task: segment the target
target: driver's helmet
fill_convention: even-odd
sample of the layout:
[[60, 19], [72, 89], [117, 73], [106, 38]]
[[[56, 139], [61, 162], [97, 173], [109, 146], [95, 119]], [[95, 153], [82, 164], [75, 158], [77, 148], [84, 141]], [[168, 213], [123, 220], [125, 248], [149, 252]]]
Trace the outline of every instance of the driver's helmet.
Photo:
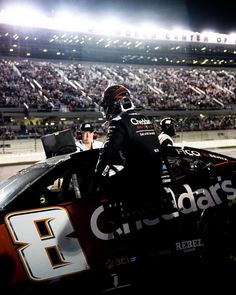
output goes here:
[[131, 97], [130, 93], [128, 89], [122, 85], [115, 84], [108, 87], [106, 89], [104, 93], [102, 101], [100, 105], [103, 107], [104, 113], [105, 116], [108, 121], [122, 112], [123, 112], [134, 109], [134, 105], [131, 99]]
[[176, 135], [175, 129], [176, 123], [176, 122], [173, 118], [167, 117], [169, 118], [165, 118], [161, 120], [160, 125], [162, 132], [172, 137]]

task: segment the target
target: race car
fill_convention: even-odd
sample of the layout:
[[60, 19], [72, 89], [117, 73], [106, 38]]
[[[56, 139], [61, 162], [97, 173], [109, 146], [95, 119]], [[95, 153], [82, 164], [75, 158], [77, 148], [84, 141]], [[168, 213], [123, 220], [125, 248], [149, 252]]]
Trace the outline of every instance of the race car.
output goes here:
[[[234, 236], [236, 193], [236, 159], [209, 151], [195, 148], [174, 146], [164, 148], [163, 152], [169, 164], [169, 172], [172, 180], [165, 187], [165, 191], [173, 198], [177, 209], [169, 214], [163, 213], [151, 203], [144, 201], [141, 207], [134, 206], [123, 197], [119, 198], [100, 194], [94, 196], [89, 193], [89, 185], [98, 157], [99, 149], [82, 152], [71, 151], [57, 155], [51, 154], [45, 159], [22, 170], [0, 183], [0, 282], [13, 294], [45, 293], [55, 288], [59, 290], [66, 286], [64, 290], [82, 294], [82, 290], [91, 290], [98, 293], [131, 288], [158, 281], [158, 286], [162, 282], [161, 273], [169, 280], [172, 272], [177, 276], [179, 264], [195, 268], [200, 265], [204, 269], [214, 262], [214, 267], [225, 265], [235, 268], [236, 258]], [[113, 182], [119, 184], [119, 175], [112, 175]], [[70, 291], [68, 285], [73, 287]]]

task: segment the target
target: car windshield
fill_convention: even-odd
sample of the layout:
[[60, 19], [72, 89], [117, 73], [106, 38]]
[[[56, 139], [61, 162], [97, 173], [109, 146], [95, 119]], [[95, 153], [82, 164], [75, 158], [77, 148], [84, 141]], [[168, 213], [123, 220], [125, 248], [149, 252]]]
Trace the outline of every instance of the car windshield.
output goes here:
[[19, 193], [26, 189], [30, 186], [39, 178], [52, 169], [60, 162], [66, 158], [65, 156], [63, 157], [59, 156], [54, 158], [49, 159], [44, 162], [41, 162], [33, 165], [22, 170], [5, 180], [1, 182], [0, 183], [0, 208], [3, 208], [9, 204], [12, 200], [16, 198]]

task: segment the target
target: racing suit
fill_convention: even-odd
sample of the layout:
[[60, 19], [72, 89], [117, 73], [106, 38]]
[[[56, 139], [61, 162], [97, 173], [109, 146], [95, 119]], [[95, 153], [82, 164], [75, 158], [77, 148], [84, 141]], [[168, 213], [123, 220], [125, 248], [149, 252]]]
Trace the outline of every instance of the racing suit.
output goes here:
[[173, 146], [174, 144], [174, 142], [172, 138], [167, 134], [163, 132], [162, 131], [159, 135], [159, 139], [161, 146]]
[[[109, 124], [107, 136], [103, 149], [100, 152], [99, 158], [96, 167], [94, 180], [90, 189], [93, 191], [99, 190], [99, 186], [104, 183], [106, 178], [111, 184], [111, 196], [117, 194], [119, 198], [135, 200], [135, 203], [153, 199], [158, 199], [159, 194], [157, 190], [161, 187], [160, 174], [161, 167], [160, 152], [160, 145], [158, 137], [153, 124], [150, 119], [141, 114], [134, 111], [127, 111], [129, 112], [124, 112], [112, 119]], [[114, 170], [113, 166], [118, 160], [118, 164], [120, 164], [118, 159], [122, 160], [124, 167], [123, 171], [116, 173], [122, 175], [122, 178], [114, 183], [111, 181], [112, 177], [108, 178], [112, 169]]]

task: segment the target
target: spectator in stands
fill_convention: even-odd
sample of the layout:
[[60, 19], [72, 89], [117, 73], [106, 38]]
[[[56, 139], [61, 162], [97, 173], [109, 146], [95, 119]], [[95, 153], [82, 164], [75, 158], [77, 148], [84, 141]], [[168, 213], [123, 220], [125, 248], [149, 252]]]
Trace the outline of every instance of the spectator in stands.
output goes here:
[[173, 138], [176, 134], [175, 129], [175, 125], [176, 123], [174, 119], [169, 117], [162, 119], [160, 123], [161, 131], [161, 132], [158, 137], [159, 137], [159, 139], [161, 146], [173, 146], [174, 144]]
[[[104, 147], [100, 152], [99, 158], [96, 166], [94, 179], [91, 186], [91, 192], [95, 193], [100, 191], [104, 193], [103, 187], [108, 195], [114, 198], [115, 194], [127, 201], [131, 201], [132, 205], [142, 207], [147, 200], [154, 201], [157, 206], [160, 206], [160, 198], [158, 198], [160, 192], [163, 192], [163, 187], [161, 181], [161, 167], [160, 144], [153, 123], [144, 114], [134, 111], [135, 107], [131, 98], [131, 95], [128, 89], [122, 85], [115, 84], [106, 88], [101, 105], [103, 107], [104, 113], [109, 124], [107, 138]], [[124, 169], [117, 174], [121, 173], [122, 178], [118, 177], [119, 181], [112, 183], [112, 176], [114, 171], [114, 164], [118, 159], [123, 160]], [[173, 211], [172, 203], [167, 209]], [[110, 183], [111, 183], [110, 190], [106, 190]]]
[[96, 140], [97, 136], [96, 132], [92, 124], [90, 123], [83, 123], [79, 131], [77, 131], [76, 136], [76, 146], [78, 151], [84, 151], [93, 149], [102, 148], [103, 144], [103, 142]]

